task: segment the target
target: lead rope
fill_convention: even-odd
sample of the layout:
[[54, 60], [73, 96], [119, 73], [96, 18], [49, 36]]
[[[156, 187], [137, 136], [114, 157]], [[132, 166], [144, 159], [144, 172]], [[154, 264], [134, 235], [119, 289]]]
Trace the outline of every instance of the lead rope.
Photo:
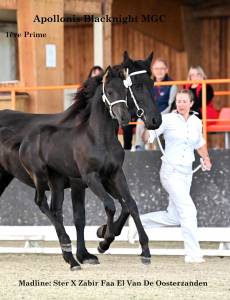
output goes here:
[[[176, 170], [175, 165], [171, 164], [167, 158], [167, 157], [163, 148], [160, 140], [158, 135], [157, 134], [155, 129], [154, 131], [159, 147], [161, 152], [164, 156], [168, 164], [169, 164], [175, 168]], [[199, 170], [201, 167], [202, 169], [202, 171], [206, 171], [206, 166], [205, 168], [204, 162], [202, 158], [200, 158], [200, 164], [193, 170], [192, 171], [193, 174]], [[185, 174], [179, 170], [176, 171], [180, 171], [178, 172]]]

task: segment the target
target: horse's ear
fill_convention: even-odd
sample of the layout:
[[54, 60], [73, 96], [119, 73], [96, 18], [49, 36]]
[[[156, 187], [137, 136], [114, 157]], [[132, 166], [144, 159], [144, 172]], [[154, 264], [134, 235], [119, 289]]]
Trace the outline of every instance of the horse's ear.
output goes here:
[[111, 66], [110, 65], [105, 69], [104, 74], [105, 75], [107, 76], [111, 71]]
[[106, 70], [107, 72], [104, 73], [107, 75], [108, 79], [110, 78], [113, 72], [112, 73], [112, 69], [110, 65], [109, 65]]
[[127, 51], [124, 51], [123, 58], [123, 63], [122, 64], [124, 68], [130, 67], [129, 66], [132, 61], [129, 56]]
[[111, 70], [111, 66], [109, 65], [106, 69], [103, 75], [103, 82], [107, 81], [106, 80], [106, 79], [109, 80], [110, 78]]
[[153, 57], [153, 53], [152, 51], [145, 61], [148, 67], [150, 67], [152, 62]]
[[130, 59], [127, 51], [125, 50], [123, 54], [123, 58], [124, 62], [125, 60], [129, 60]]

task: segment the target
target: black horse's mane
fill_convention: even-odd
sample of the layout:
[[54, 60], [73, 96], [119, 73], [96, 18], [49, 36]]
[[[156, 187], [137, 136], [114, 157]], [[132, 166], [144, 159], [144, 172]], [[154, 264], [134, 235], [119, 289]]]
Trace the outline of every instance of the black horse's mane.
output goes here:
[[[102, 84], [103, 77], [101, 76], [94, 76], [96, 77], [91, 77], [86, 80], [74, 96], [74, 99], [73, 97], [74, 102], [71, 106], [66, 112], [63, 118], [61, 119], [59, 124], [61, 124], [66, 121], [75, 118], [78, 114], [78, 123], [80, 124], [85, 122], [88, 118], [90, 114], [91, 110], [91, 100], [95, 94], [98, 86]], [[105, 73], [104, 77], [105, 76], [104, 80], [110, 80], [111, 77], [115, 76], [119, 76], [124, 79], [124, 75], [123, 70], [121, 65], [115, 65], [112, 69], [111, 67], [107, 73], [108, 67]]]
[[88, 103], [88, 100], [92, 98], [95, 93], [97, 87], [101, 84], [102, 80], [102, 77], [91, 77], [85, 81], [83, 85], [75, 95], [73, 99], [75, 100], [76, 105], [75, 110], [76, 108], [76, 112], [79, 112], [87, 107]]
[[61, 119], [60, 124], [70, 119], [75, 118], [76, 115], [78, 115], [81, 122], [88, 118], [87, 117], [90, 113], [90, 101], [89, 101], [94, 95], [98, 86], [100, 85], [102, 81], [102, 77], [100, 76], [95, 76], [97, 77], [92, 77], [87, 79], [80, 88], [74, 96], [73, 98], [74, 102], [71, 106], [66, 112], [64, 116], [65, 117]]

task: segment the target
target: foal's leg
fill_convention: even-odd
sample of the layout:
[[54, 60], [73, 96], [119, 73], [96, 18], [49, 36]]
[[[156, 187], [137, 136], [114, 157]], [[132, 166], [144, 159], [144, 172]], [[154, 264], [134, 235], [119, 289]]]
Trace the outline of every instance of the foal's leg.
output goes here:
[[[133, 217], [135, 223], [138, 231], [140, 244], [142, 248], [142, 254], [141, 252], [142, 262], [145, 263], [150, 263], [150, 257], [151, 257], [148, 244], [148, 238], [146, 233], [141, 222], [137, 206], [135, 201], [131, 195], [131, 194], [128, 187], [125, 176], [122, 170], [122, 169], [115, 175], [114, 179], [114, 183], [117, 189], [124, 200], [132, 217]], [[121, 221], [124, 222], [125, 217], [122, 217]], [[127, 213], [123, 215], [127, 215]]]
[[[119, 236], [120, 235], [122, 230], [129, 215], [129, 210], [126, 204], [122, 198], [122, 197], [116, 187], [115, 183], [111, 180], [110, 180], [105, 183], [106, 189], [112, 197], [113, 197], [118, 200], [122, 208], [121, 214], [120, 215], [116, 221], [114, 223], [113, 227], [115, 236]], [[106, 231], [107, 225], [105, 224], [99, 227], [97, 231], [97, 236], [100, 238], [104, 238], [104, 235]]]
[[53, 178], [49, 180], [49, 185], [51, 193], [51, 202], [50, 209], [47, 203], [45, 195], [45, 190], [39, 182], [38, 178], [35, 177], [35, 184], [37, 192], [37, 203], [42, 212], [48, 217], [54, 226], [59, 240], [63, 255], [64, 260], [70, 264], [71, 270], [76, 270], [80, 269], [80, 265], [78, 263], [74, 258], [72, 252], [71, 241], [65, 230], [63, 223], [62, 207], [64, 198], [64, 191], [63, 180], [58, 180], [57, 178]]
[[10, 183], [13, 179], [14, 177], [12, 175], [1, 169], [0, 172], [0, 197], [6, 188]]
[[[129, 211], [127, 206], [123, 200], [122, 198], [113, 197], [116, 198], [117, 198], [121, 205], [122, 209], [122, 211], [120, 215], [118, 219], [113, 223], [114, 235], [117, 236], [121, 234], [121, 231], [124, 226], [127, 219], [128, 218], [123, 218], [122, 212], [123, 212], [124, 216], [129, 216]], [[101, 225], [97, 230], [97, 235], [99, 238], [103, 238], [105, 237], [105, 233], [107, 228], [107, 224], [103, 224], [105, 225]], [[112, 240], [110, 244], [108, 244], [108, 248], [109, 248], [111, 243], [113, 242]], [[112, 192], [109, 193], [113, 196]]]
[[[115, 236], [119, 236], [120, 235], [123, 228], [127, 220], [129, 215], [130, 215], [129, 210], [126, 204], [123, 200], [124, 199], [120, 198], [121, 197], [117, 198], [120, 204], [122, 209], [120, 214], [118, 218], [114, 223], [113, 225], [114, 233]], [[99, 227], [97, 231], [97, 236], [100, 238], [104, 238], [105, 232], [106, 232], [107, 224], [104, 224]]]
[[104, 236], [105, 240], [100, 242], [98, 248], [99, 252], [103, 253], [104, 252], [109, 248], [109, 246], [114, 239], [113, 224], [113, 220], [116, 209], [115, 206], [113, 199], [109, 196], [102, 184], [99, 175], [95, 172], [91, 172], [93, 173], [86, 174], [83, 178], [90, 189], [103, 201], [105, 210], [107, 215], [107, 226], [106, 231]]
[[72, 199], [73, 213], [74, 223], [76, 228], [77, 236], [77, 251], [76, 255], [79, 262], [85, 264], [83, 263], [98, 264], [99, 262], [97, 256], [90, 254], [87, 250], [85, 246], [84, 232], [85, 224], [85, 187], [80, 183], [75, 183], [71, 180], [71, 193]]

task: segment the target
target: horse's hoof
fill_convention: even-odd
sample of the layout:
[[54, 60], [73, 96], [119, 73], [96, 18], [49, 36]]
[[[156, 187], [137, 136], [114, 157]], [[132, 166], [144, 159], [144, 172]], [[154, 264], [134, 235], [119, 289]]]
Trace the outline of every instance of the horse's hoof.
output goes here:
[[152, 264], [151, 263], [151, 257], [141, 257], [141, 262], [146, 265]]
[[78, 254], [76, 255], [77, 259], [80, 264], [99, 264], [99, 260], [98, 260], [97, 256], [93, 255], [89, 253], [87, 253], [83, 254], [85, 253], [81, 254], [82, 255]]
[[76, 271], [81, 270], [81, 266], [79, 265], [75, 265], [77, 266], [70, 267], [71, 272], [72, 271]]
[[84, 259], [82, 263], [85, 264], [92, 264], [93, 265], [100, 264], [99, 260], [97, 259], [86, 259], [85, 261]]
[[100, 238], [104, 238], [105, 233], [106, 231], [107, 225], [104, 225], [100, 226], [97, 230], [97, 237]]
[[104, 250], [99, 246], [97, 248], [98, 252], [102, 254], [103, 253], [106, 251]]

